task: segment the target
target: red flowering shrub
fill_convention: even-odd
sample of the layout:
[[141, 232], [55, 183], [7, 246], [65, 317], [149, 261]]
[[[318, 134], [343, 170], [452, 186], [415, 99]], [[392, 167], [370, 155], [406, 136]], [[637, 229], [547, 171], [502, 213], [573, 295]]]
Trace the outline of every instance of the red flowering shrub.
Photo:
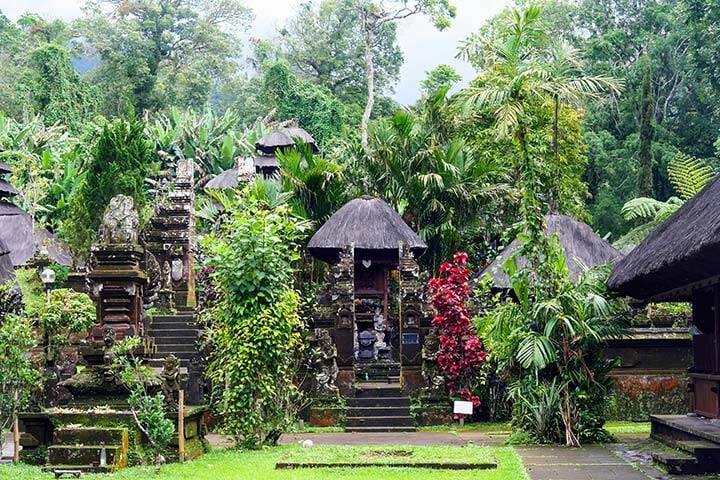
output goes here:
[[453, 256], [453, 262], [443, 262], [439, 269], [439, 276], [429, 280], [428, 285], [432, 296], [431, 301], [436, 313], [433, 319], [433, 325], [437, 328], [440, 346], [437, 358], [440, 366], [446, 374], [447, 384], [451, 394], [460, 396], [463, 400], [472, 401], [476, 407], [480, 402], [479, 397], [473, 393], [473, 388], [480, 372], [479, 368], [487, 355], [480, 340], [472, 329], [469, 309], [466, 305], [470, 292], [469, 282], [470, 270], [467, 266], [468, 255], [461, 251]]

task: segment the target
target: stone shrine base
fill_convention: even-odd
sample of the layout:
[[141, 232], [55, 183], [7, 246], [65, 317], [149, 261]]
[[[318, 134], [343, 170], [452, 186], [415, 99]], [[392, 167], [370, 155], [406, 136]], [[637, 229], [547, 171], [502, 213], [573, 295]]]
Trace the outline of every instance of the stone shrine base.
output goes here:
[[[89, 409], [73, 408], [53, 408], [37, 413], [25, 413], [20, 416], [21, 437], [20, 442], [22, 449], [19, 456], [24, 463], [47, 466], [51, 468], [65, 468], [71, 466], [76, 470], [88, 472], [110, 472], [129, 466], [153, 463], [153, 453], [147, 440], [137, 426], [132, 414], [128, 409], [98, 406]], [[207, 451], [205, 417], [209, 408], [201, 406], [185, 406], [184, 425], [185, 459], [197, 458]], [[162, 453], [168, 463], [178, 461], [178, 435], [176, 434], [169, 447]]]

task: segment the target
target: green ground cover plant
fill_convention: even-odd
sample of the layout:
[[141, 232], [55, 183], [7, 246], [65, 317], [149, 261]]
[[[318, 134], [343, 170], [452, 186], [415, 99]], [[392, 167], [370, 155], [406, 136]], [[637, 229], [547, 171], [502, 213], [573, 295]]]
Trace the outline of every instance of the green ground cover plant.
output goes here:
[[[112, 480], [136, 480], [152, 478], [159, 480], [233, 480], [237, 479], [290, 480], [325, 480], [334, 479], [373, 480], [377, 479], [390, 480], [463, 480], [469, 478], [476, 480], [528, 480], [519, 455], [511, 448], [437, 446], [433, 447], [399, 446], [393, 447], [414, 452], [430, 453], [446, 459], [459, 457], [464, 461], [472, 460], [466, 455], [470, 450], [482, 458], [494, 457], [499, 466], [496, 470], [460, 471], [418, 469], [408, 468], [331, 468], [292, 470], [275, 470], [275, 464], [289, 456], [302, 455], [333, 462], [336, 458], [354, 458], [358, 453], [373, 447], [335, 446], [317, 446], [310, 449], [303, 449], [298, 445], [286, 445], [260, 450], [234, 450], [215, 451], [188, 463], [166, 465], [160, 474], [156, 474], [153, 467], [135, 467], [122, 470], [112, 476]], [[53, 478], [52, 473], [43, 472], [39, 467], [0, 465], [0, 478], [14, 480], [44, 480]], [[82, 477], [88, 480], [107, 479], [108, 475], [89, 475]]]

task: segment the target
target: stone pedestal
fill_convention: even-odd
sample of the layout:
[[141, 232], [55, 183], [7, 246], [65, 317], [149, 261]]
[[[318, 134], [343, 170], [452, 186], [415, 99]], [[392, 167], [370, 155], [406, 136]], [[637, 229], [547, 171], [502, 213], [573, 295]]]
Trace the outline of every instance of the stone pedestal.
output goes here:
[[143, 315], [143, 291], [147, 278], [140, 266], [144, 250], [138, 245], [128, 245], [110, 244], [94, 246], [92, 250], [95, 265], [88, 277], [92, 286], [92, 291], [97, 303], [97, 314], [98, 322], [91, 329], [89, 339], [93, 346], [99, 347], [103, 346], [103, 338], [106, 327], [112, 328], [115, 332], [115, 339], [120, 340], [129, 336], [144, 336]]

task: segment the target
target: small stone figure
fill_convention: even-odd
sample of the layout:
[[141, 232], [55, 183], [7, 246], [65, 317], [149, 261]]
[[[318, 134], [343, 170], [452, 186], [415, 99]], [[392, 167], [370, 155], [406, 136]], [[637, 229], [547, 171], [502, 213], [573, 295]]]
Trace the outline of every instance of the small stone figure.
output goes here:
[[116, 339], [116, 333], [114, 329], [108, 326], [103, 330], [103, 341], [104, 345], [103, 356], [103, 381], [106, 383], [112, 383], [115, 381], [116, 377], [113, 366], [115, 356], [112, 350]]
[[358, 334], [358, 358], [361, 360], [370, 360], [374, 359], [375, 353], [375, 349], [374, 345], [376, 342], [376, 338], [375, 333], [368, 328], [367, 330], [364, 330]]
[[314, 390], [317, 397], [337, 397], [339, 393], [336, 383], [338, 368], [336, 359], [337, 355], [337, 351], [327, 330], [317, 329], [316, 334], [317, 345], [311, 354], [311, 365], [315, 380]]
[[436, 331], [433, 327], [425, 338], [422, 349], [422, 374], [425, 384], [425, 388], [428, 393], [445, 394], [445, 377], [437, 361], [438, 352], [440, 347], [439, 339]]
[[178, 392], [180, 389], [180, 367], [179, 360], [176, 356], [171, 354], [164, 359], [163, 370], [161, 375], [162, 381], [162, 388], [168, 408], [176, 410], [178, 406]]
[[131, 197], [124, 195], [117, 195], [111, 199], [109, 204], [104, 213], [99, 232], [100, 240], [101, 244], [137, 244], [139, 223], [138, 214], [134, 207], [134, 203]]

